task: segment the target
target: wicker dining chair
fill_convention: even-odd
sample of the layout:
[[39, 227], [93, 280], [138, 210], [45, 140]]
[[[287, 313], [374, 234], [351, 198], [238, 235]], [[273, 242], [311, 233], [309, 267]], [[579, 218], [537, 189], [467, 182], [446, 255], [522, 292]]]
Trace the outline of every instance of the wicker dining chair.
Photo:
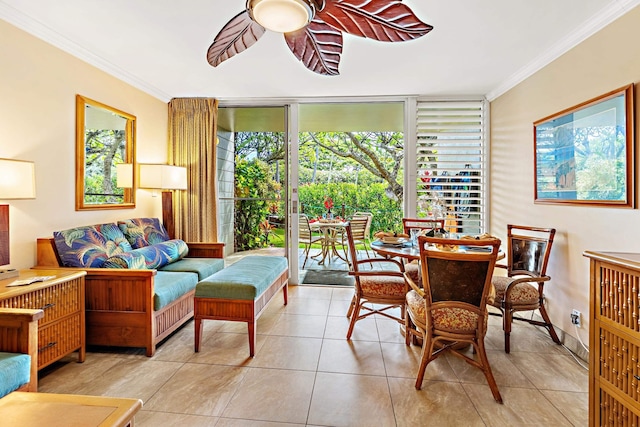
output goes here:
[[[416, 389], [421, 388], [427, 365], [441, 355], [449, 352], [481, 370], [485, 376], [496, 402], [503, 403], [486, 354], [484, 339], [487, 329], [487, 305], [491, 290], [491, 278], [501, 242], [497, 238], [465, 241], [466, 251], [438, 249], [436, 245], [459, 245], [461, 240], [420, 236], [418, 240], [420, 251], [420, 261], [422, 272], [422, 288], [407, 275], [405, 277], [411, 289], [406, 296], [405, 336], [406, 344], [410, 346], [413, 336], [423, 339], [421, 360], [415, 385]], [[460, 343], [467, 343], [473, 346], [475, 357], [468, 356], [459, 347]]]
[[[402, 219], [403, 227], [403, 231], [406, 235], [411, 236], [410, 229], [416, 228], [422, 230], [433, 230], [437, 229], [442, 230], [445, 226], [445, 219], [423, 218], [406, 218], [406, 217]], [[413, 262], [405, 265], [405, 269], [415, 283], [420, 280], [420, 268], [418, 262]], [[433, 233], [429, 234], [433, 236]]]
[[408, 235], [410, 235], [410, 230], [413, 228], [417, 228], [423, 230], [431, 230], [436, 228], [441, 229], [445, 228], [445, 219], [411, 218], [402, 218], [403, 228], [403, 232]]
[[[560, 341], [547, 312], [544, 303], [544, 284], [551, 279], [546, 273], [547, 267], [556, 230], [552, 228], [544, 228], [507, 224], [507, 265], [497, 264], [496, 267], [507, 270], [507, 276], [494, 275], [492, 282], [495, 292], [495, 301], [491, 304], [500, 310], [503, 318], [503, 328], [505, 340], [505, 352], [510, 353], [510, 337], [513, 320], [523, 321], [534, 325], [546, 327], [554, 343], [560, 344]], [[542, 321], [531, 318], [514, 316], [514, 312], [539, 310]]]
[[318, 235], [314, 235], [311, 230], [309, 220], [306, 214], [299, 214], [299, 243], [304, 244], [304, 252], [305, 258], [303, 263], [302, 268], [304, 268], [308, 259], [310, 249], [312, 244], [317, 243], [322, 243], [325, 237]]
[[[345, 228], [348, 241], [350, 264], [350, 270], [349, 274], [355, 277], [355, 291], [347, 315], [350, 319], [350, 323], [346, 338], [351, 338], [356, 322], [377, 313], [404, 325], [404, 304], [408, 286], [404, 277], [404, 267], [398, 260], [383, 258], [375, 258], [357, 259], [351, 224], [347, 224]], [[360, 266], [366, 264], [383, 266], [384, 270], [361, 270]], [[400, 308], [400, 316], [395, 316], [387, 311]]]

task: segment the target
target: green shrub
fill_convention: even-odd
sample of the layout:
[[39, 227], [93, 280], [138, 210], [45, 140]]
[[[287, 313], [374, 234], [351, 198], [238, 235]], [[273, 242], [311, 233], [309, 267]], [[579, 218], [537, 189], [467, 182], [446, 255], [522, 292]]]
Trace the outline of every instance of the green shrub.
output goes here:
[[301, 185], [299, 189], [299, 199], [302, 213], [306, 214], [311, 218], [320, 217], [327, 212], [323, 202], [326, 196], [331, 197], [334, 203], [333, 214], [344, 218], [349, 218], [356, 212], [360, 211], [371, 212], [373, 216], [371, 229], [372, 233], [379, 230], [392, 231], [402, 231], [402, 206], [400, 201], [393, 200], [386, 196], [387, 184], [377, 183], [364, 186], [348, 183], [331, 183], [327, 184], [309, 184]]

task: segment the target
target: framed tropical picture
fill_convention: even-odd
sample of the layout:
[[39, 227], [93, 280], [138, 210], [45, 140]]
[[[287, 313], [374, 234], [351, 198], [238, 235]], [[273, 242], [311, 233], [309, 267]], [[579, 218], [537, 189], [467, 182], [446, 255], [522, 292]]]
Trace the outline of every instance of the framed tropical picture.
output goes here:
[[540, 120], [534, 123], [534, 170], [535, 176], [534, 203], [542, 203], [629, 207], [635, 207], [635, 164], [633, 122], [634, 117], [633, 88], [632, 84], [600, 96]]

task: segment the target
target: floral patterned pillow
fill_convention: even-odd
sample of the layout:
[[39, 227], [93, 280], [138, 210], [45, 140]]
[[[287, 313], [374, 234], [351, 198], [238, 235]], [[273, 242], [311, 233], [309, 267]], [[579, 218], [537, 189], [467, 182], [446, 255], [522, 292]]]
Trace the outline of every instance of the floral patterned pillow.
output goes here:
[[188, 248], [185, 242], [179, 239], [175, 239], [140, 248], [124, 253], [117, 254], [109, 258], [104, 262], [103, 267], [108, 268], [148, 269], [155, 269], [183, 258], [188, 252]]
[[66, 230], [54, 232], [54, 240], [56, 248], [64, 266], [88, 268], [97, 268], [101, 267], [106, 259], [114, 255], [132, 250], [131, 246], [118, 226], [114, 223], [77, 227]]
[[136, 249], [170, 240], [168, 233], [158, 218], [136, 218], [117, 222], [118, 225], [126, 237], [133, 248]]

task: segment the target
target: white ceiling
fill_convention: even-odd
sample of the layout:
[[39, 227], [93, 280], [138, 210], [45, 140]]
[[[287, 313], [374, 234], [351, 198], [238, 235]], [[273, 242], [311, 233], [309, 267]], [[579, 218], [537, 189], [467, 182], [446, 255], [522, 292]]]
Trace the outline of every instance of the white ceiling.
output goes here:
[[197, 96], [231, 100], [265, 98], [286, 99], [406, 95], [442, 96], [485, 95], [491, 100], [627, 11], [640, 4], [640, 0], [454, 0], [444, 1], [404, 0], [422, 20], [434, 26], [433, 31], [420, 39], [402, 43], [385, 43], [345, 35], [340, 76], [321, 76], [307, 70], [288, 50], [282, 35], [268, 32], [252, 47], [214, 68], [206, 62], [206, 52], [214, 37], [226, 22], [244, 9], [246, 0], [0, 0], [0, 18], [5, 20], [122, 79], [164, 101], [177, 97]]

